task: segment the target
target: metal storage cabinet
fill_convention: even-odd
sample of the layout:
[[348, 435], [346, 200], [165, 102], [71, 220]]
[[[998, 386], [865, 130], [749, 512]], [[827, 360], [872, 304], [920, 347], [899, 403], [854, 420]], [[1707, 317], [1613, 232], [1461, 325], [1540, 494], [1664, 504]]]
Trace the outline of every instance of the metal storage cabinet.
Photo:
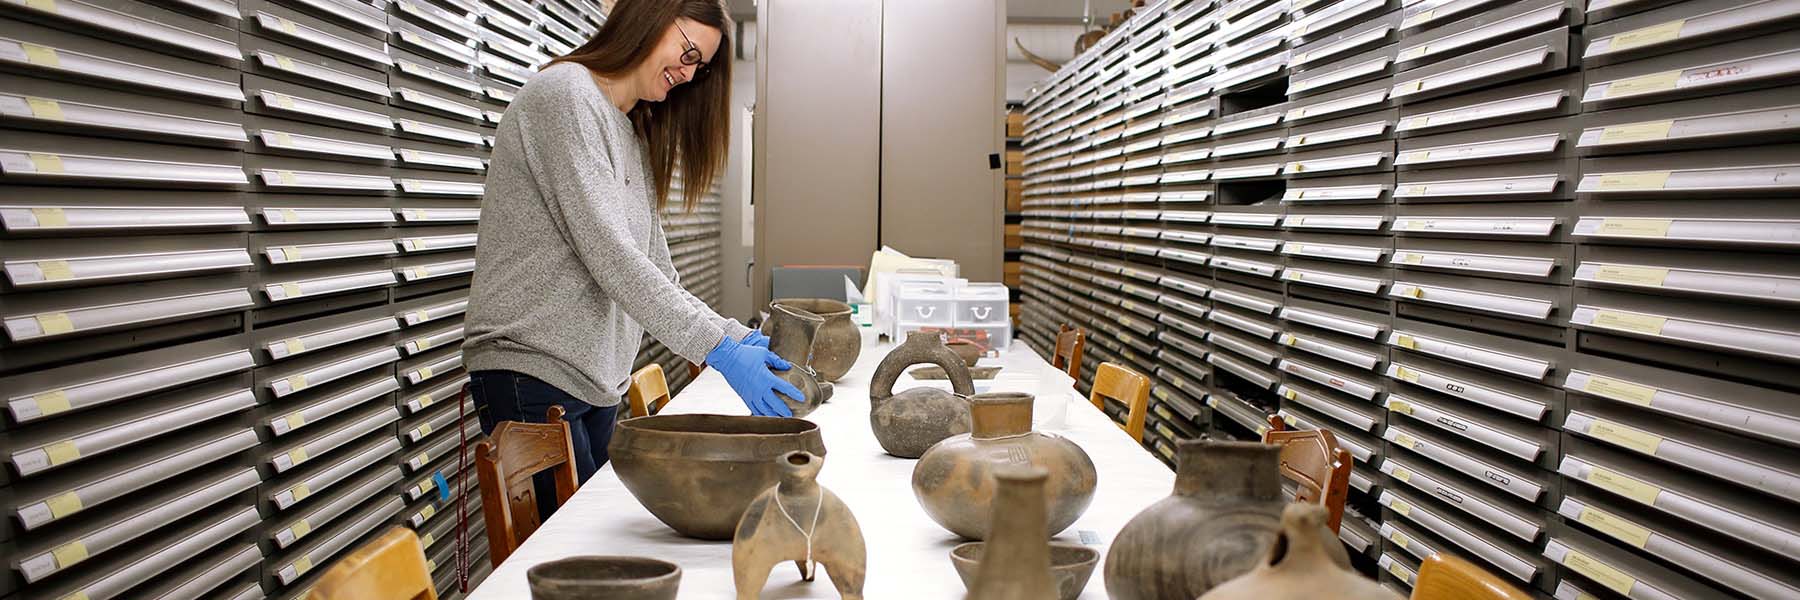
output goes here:
[[[0, 108], [9, 141], [0, 150], [1, 205], [0, 312], [8, 327], [0, 359], [7, 418], [0, 422], [0, 495], [9, 515], [0, 526], [0, 542], [17, 560], [0, 580], [0, 594], [35, 597], [257, 598], [302, 596], [328, 562], [371, 533], [402, 522], [422, 527], [441, 587], [454, 581], [452, 511], [457, 501], [481, 506], [455, 446], [479, 438], [471, 403], [453, 406], [467, 377], [459, 353], [487, 154], [507, 103], [536, 66], [588, 39], [604, 20], [592, 2], [287, 0], [184, 1], [62, 0], [0, 6]], [[685, 284], [708, 302], [717, 299], [719, 214], [716, 192], [693, 214], [669, 211], [664, 222]], [[475, 583], [488, 572], [479, 516], [470, 537]], [[439, 497], [437, 472], [456, 489]]]
[[[1027, 234], [1025, 340], [1047, 347], [1061, 322], [1094, 331], [1098, 358], [1117, 353], [1112, 315], [1092, 309], [1107, 296], [1083, 262], [1112, 258], [1105, 209], [1117, 163], [1122, 197], [1159, 200], [1157, 336], [1152, 342], [1157, 413], [1145, 446], [1166, 456], [1171, 434], [1255, 435], [1272, 412], [1290, 427], [1333, 429], [1356, 460], [1344, 540], [1360, 564], [1400, 591], [1411, 585], [1419, 558], [1437, 551], [1460, 553], [1542, 594], [1564, 599], [1606, 588], [1630, 598], [1792, 596], [1791, 495], [1776, 491], [1793, 476], [1792, 364], [1800, 335], [1791, 318], [1795, 222], [1782, 194], [1791, 193], [1793, 62], [1800, 4], [1770, 0], [1492, 2], [1488, 0], [1171, 2], [1148, 7], [1041, 85], [1026, 102]], [[1126, 98], [1121, 159], [1112, 154], [1112, 98]], [[1172, 400], [1204, 402], [1211, 410], [1179, 412]], [[1122, 244], [1127, 265], [1149, 255]], [[1116, 235], [1129, 239], [1134, 222], [1126, 217]], [[1175, 428], [1183, 414], [1201, 421]]]

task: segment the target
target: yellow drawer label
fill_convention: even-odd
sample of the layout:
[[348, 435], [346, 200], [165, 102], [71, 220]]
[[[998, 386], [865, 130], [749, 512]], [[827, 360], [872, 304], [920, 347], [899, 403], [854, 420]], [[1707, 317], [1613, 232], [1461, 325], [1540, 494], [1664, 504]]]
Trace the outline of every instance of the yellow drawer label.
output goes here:
[[1685, 19], [1676, 20], [1634, 30], [1615, 35], [1608, 48], [1611, 53], [1665, 42], [1679, 38], [1682, 29], [1685, 24]]
[[1602, 131], [1598, 141], [1603, 144], [1626, 143], [1667, 139], [1674, 123], [1673, 119], [1646, 122], [1625, 124], [1605, 127]]
[[1667, 171], [1645, 171], [1608, 174], [1602, 175], [1599, 180], [1597, 188], [1601, 191], [1646, 190], [1663, 190], [1672, 172]]
[[1564, 558], [1563, 563], [1571, 569], [1622, 595], [1628, 595], [1636, 582], [1634, 578], [1611, 566], [1573, 550], [1569, 550]]
[[1663, 490], [1659, 487], [1602, 467], [1592, 467], [1586, 478], [1586, 482], [1626, 497], [1646, 505], [1653, 505]]
[[1400, 433], [1395, 436], [1394, 443], [1406, 448], [1411, 449], [1415, 447], [1417, 443], [1416, 439], [1409, 435], [1404, 433]]
[[61, 208], [57, 207], [49, 207], [47, 208], [32, 208], [31, 212], [39, 227], [53, 227], [57, 228], [64, 227], [68, 225], [65, 211]]
[[1582, 389], [1587, 392], [1610, 398], [1647, 406], [1651, 404], [1657, 389], [1652, 387], [1592, 374]]
[[1661, 92], [1675, 89], [1682, 74], [1682, 70], [1677, 69], [1614, 81], [1608, 85], [1602, 97], [1609, 98]]
[[44, 335], [57, 335], [72, 332], [75, 328], [67, 314], [60, 312], [37, 314], [35, 318]]
[[54, 519], [59, 519], [83, 510], [83, 504], [76, 492], [71, 491], [49, 498], [46, 503]]
[[1390, 400], [1387, 406], [1390, 411], [1409, 415], [1413, 414], [1413, 407], [1408, 402], [1400, 400]]
[[37, 402], [40, 415], [49, 416], [70, 410], [71, 405], [64, 390], [54, 390], [37, 394], [33, 398]]
[[1588, 433], [1594, 437], [1604, 440], [1628, 449], [1649, 455], [1655, 455], [1664, 439], [1662, 436], [1646, 432], [1620, 424], [1602, 420], [1597, 420], [1589, 426]]
[[1603, 265], [1596, 270], [1595, 279], [1604, 282], [1659, 287], [1663, 285], [1669, 272], [1668, 268], [1652, 267], [1643, 267], [1619, 265]]
[[88, 558], [89, 554], [84, 542], [79, 539], [57, 547], [52, 550], [53, 557], [58, 568], [67, 568]]
[[73, 461], [80, 458], [81, 452], [72, 440], [64, 440], [48, 445], [45, 449], [50, 465], [54, 466]]
[[1580, 511], [1577, 521], [1622, 541], [1629, 543], [1639, 548], [1644, 548], [1651, 534], [1649, 530], [1636, 524], [1604, 511], [1590, 507], [1585, 507]]
[[1595, 326], [1654, 336], [1661, 335], [1663, 328], [1667, 321], [1667, 317], [1603, 310], [1595, 314], [1593, 322]]
[[302, 518], [289, 528], [291, 533], [297, 540], [309, 534], [312, 529], [310, 522], [306, 519]]

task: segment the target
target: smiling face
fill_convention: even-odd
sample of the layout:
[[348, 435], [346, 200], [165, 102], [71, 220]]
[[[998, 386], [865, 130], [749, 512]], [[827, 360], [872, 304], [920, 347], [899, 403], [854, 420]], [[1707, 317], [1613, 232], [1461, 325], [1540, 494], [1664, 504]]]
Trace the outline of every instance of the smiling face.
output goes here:
[[[675, 87], [692, 81], [702, 65], [711, 63], [720, 45], [721, 34], [718, 29], [687, 18], [681, 18], [664, 31], [651, 53], [638, 68], [634, 76], [642, 101], [662, 102]], [[700, 56], [700, 64], [687, 65], [683, 61], [683, 54], [687, 52], [691, 56], [690, 49], [698, 49]]]

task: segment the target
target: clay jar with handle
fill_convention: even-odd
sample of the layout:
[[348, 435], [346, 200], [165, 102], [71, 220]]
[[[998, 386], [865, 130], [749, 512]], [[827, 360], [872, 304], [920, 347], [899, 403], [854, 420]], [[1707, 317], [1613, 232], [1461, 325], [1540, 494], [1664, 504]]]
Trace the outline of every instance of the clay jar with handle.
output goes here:
[[929, 516], [946, 529], [965, 538], [983, 540], [989, 534], [996, 491], [992, 474], [1004, 465], [1027, 465], [1045, 468], [1049, 474], [1046, 484], [1047, 508], [1046, 539], [1073, 524], [1090, 504], [1097, 484], [1095, 465], [1084, 450], [1066, 438], [1032, 430], [1033, 395], [1014, 392], [999, 392], [973, 395], [969, 401], [972, 432], [949, 437], [928, 449], [916, 464], [911, 478], [915, 495]]
[[816, 478], [823, 465], [822, 458], [803, 451], [794, 451], [776, 460], [782, 471], [781, 481], [754, 499], [738, 523], [733, 542], [731, 561], [738, 600], [755, 600], [759, 598], [773, 568], [783, 562], [794, 561], [804, 582], [814, 580], [815, 566], [823, 566], [841, 597], [848, 600], [861, 600], [866, 572], [866, 548], [859, 524], [845, 503], [834, 494], [817, 483]]
[[792, 384], [802, 392], [802, 398], [791, 398], [783, 394], [778, 394], [796, 417], [803, 417], [813, 411], [831, 395], [830, 383], [822, 383], [811, 363], [814, 358], [816, 334], [825, 321], [823, 317], [793, 306], [772, 303], [770, 316], [761, 329], [770, 339], [770, 350], [792, 364], [787, 371], [771, 370], [779, 377]]
[[[944, 344], [938, 333], [915, 332], [885, 357], [877, 367], [870, 388], [870, 423], [876, 438], [887, 453], [904, 458], [917, 458], [933, 445], [951, 436], [970, 431], [969, 412], [965, 397], [975, 392], [970, 374], [960, 358]], [[916, 387], [894, 394], [893, 387], [907, 367], [923, 363], [938, 365], [948, 376], [954, 393], [930, 387]]]
[[[860, 329], [852, 319], [852, 308], [847, 304], [831, 299], [814, 298], [810, 299], [781, 299], [771, 303], [771, 320], [777, 312], [775, 306], [785, 306], [803, 311], [825, 319], [818, 327], [810, 347], [813, 355], [811, 365], [822, 382], [834, 382], [846, 375], [860, 355], [862, 342]], [[773, 349], [777, 342], [769, 331], [772, 321], [764, 323], [765, 335], [770, 335]], [[781, 355], [782, 350], [773, 350]]]
[[1112, 600], [1193, 600], [1218, 585], [1251, 570], [1266, 556], [1280, 529], [1280, 515], [1285, 502], [1278, 474], [1279, 446], [1251, 442], [1218, 442], [1207, 440], [1177, 441], [1177, 472], [1173, 493], [1136, 514], [1113, 540], [1104, 567], [1105, 587]]
[[1268, 553], [1252, 571], [1222, 584], [1203, 596], [1199, 600], [1309, 600], [1325, 597], [1347, 600], [1402, 600], [1400, 596], [1352, 570], [1344, 547], [1328, 526], [1329, 513], [1322, 505], [1296, 502], [1286, 505], [1281, 517], [1281, 532]]
[[990, 552], [984, 552], [966, 600], [1051, 600], [1059, 597], [1052, 569], [1051, 552], [1048, 537], [1042, 534], [1046, 527], [1047, 515], [1046, 486], [1051, 473], [1042, 468], [1019, 465], [1002, 465], [989, 479], [996, 490], [990, 519], [993, 526]]

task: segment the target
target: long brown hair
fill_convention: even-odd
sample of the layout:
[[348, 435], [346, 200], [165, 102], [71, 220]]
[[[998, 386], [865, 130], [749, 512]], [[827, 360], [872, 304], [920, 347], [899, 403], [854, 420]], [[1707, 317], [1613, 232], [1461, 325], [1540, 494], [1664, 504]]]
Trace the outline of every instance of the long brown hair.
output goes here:
[[692, 211], [724, 168], [729, 145], [731, 58], [733, 23], [720, 0], [618, 0], [597, 34], [583, 45], [550, 63], [569, 62], [579, 64], [607, 78], [626, 75], [647, 60], [666, 31], [680, 18], [684, 17], [717, 29], [721, 35], [719, 47], [707, 68], [708, 73], [670, 93], [663, 102], [637, 102], [628, 116], [647, 145], [657, 207], [666, 206], [673, 173], [679, 164], [682, 176], [684, 209]]

